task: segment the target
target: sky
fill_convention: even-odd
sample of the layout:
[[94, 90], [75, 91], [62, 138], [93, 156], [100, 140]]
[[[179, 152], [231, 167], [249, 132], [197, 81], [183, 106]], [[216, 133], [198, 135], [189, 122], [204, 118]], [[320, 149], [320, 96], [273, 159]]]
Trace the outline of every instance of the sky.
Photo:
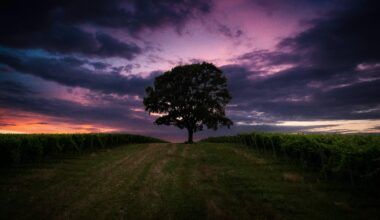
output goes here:
[[232, 99], [226, 108], [227, 116], [235, 123], [230, 129], [208, 130], [195, 135], [197, 139], [205, 137], [253, 131], [290, 132], [380, 133], [380, 3], [374, 0], [229, 0], [93, 0], [37, 1], [7, 0], [0, 5], [0, 22], [2, 29], [0, 36], [0, 133], [60, 133], [83, 132], [125, 132], [152, 136], [174, 141], [186, 140], [186, 131], [171, 127], [153, 125], [156, 116], [146, 113], [142, 102], [146, 87], [152, 84], [155, 77], [176, 66], [206, 61], [213, 63], [221, 69], [227, 78]]

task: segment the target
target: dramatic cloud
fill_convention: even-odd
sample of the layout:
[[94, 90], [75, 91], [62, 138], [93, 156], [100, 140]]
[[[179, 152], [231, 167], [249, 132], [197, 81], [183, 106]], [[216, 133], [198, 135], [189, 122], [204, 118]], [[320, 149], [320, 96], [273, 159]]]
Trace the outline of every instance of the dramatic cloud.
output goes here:
[[121, 57], [127, 59], [131, 59], [142, 52], [142, 49], [133, 43], [125, 43], [102, 32], [98, 32], [94, 34], [84, 31], [78, 27], [55, 24], [46, 32], [17, 33], [13, 35], [7, 32], [3, 35], [0, 36], [0, 44], [10, 47], [19, 48], [31, 48], [36, 49], [41, 48], [51, 52], [68, 53], [77, 53], [90, 56], [107, 57]]
[[226, 25], [218, 23], [217, 25], [218, 27], [218, 31], [222, 34], [229, 38], [238, 38], [243, 34], [242, 30], [233, 30]]
[[[93, 102], [89, 105], [71, 101], [54, 98], [46, 98], [30, 94], [31, 90], [28, 86], [18, 82], [12, 82], [8, 81], [0, 84], [1, 85], [17, 85], [17, 91], [8, 90], [7, 87], [0, 87], [0, 109], [8, 109], [7, 114], [11, 112], [31, 112], [55, 118], [55, 120], [62, 122], [67, 122], [75, 124], [93, 124], [108, 127], [112, 127], [118, 130], [136, 130], [151, 129], [152, 125], [152, 121], [145, 116], [148, 114], [143, 111], [134, 111], [141, 107], [141, 100], [137, 100], [132, 97], [126, 96], [114, 96], [91, 93], [87, 99], [93, 99]], [[12, 124], [5, 125], [5, 122], [3, 126], [12, 126]], [[50, 123], [44, 122], [45, 125]]]
[[0, 25], [4, 31], [0, 37], [0, 45], [15, 48], [41, 48], [52, 52], [69, 53], [81, 53], [87, 55], [106, 57], [115, 56], [130, 59], [141, 53], [142, 49], [134, 43], [127, 43], [102, 32], [93, 33], [82, 27], [122, 28], [132, 35], [136, 35], [145, 28], [154, 29], [167, 25], [172, 25], [177, 29], [181, 29], [182, 25], [188, 20], [200, 13], [209, 13], [211, 5], [200, 0], [185, 0], [179, 1], [175, 0], [165, 1], [139, 0], [133, 1], [112, 0], [81, 1], [41, 1], [35, 2], [20, 0], [3, 2], [0, 11]]
[[380, 20], [380, 4], [375, 0], [353, 1], [244, 0], [235, 1], [177, 0], [154, 1], [150, 0], [40, 1], [36, 2], [17, 0], [4, 2], [0, 8], [0, 23], [3, 31], [0, 37], [0, 131], [29, 132], [47, 131], [60, 132], [53, 126], [58, 125], [65, 131], [125, 131], [155, 135], [177, 141], [182, 133], [176, 129], [159, 129], [151, 124], [155, 116], [148, 116], [142, 103], [145, 87], [151, 84], [155, 76], [179, 64], [207, 61], [217, 64], [226, 75], [233, 99], [227, 108], [228, 115], [236, 124], [231, 130], [222, 129], [216, 134], [210, 131], [204, 131], [200, 137], [249, 131], [254, 130], [288, 132], [380, 132], [380, 31], [377, 27]]
[[380, 31], [375, 25], [380, 19], [380, 14], [378, 13], [379, 5], [378, 1], [368, 1], [357, 2], [349, 8], [338, 11], [334, 11], [326, 18], [315, 19], [312, 23], [313, 27], [293, 37], [287, 38], [280, 42], [279, 46], [283, 48], [289, 48], [295, 52], [306, 56], [312, 64], [342, 70], [350, 70], [355, 68], [359, 63], [367, 63], [378, 62], [380, 59], [380, 45], [378, 40], [380, 36]]
[[[233, 101], [239, 110], [243, 110], [252, 117], [245, 119], [240, 118], [239, 121], [263, 121], [266, 116], [273, 122], [287, 120], [376, 119], [380, 119], [380, 103], [378, 97], [380, 93], [380, 67], [376, 64], [380, 62], [380, 45], [378, 40], [380, 36], [380, 31], [372, 26], [366, 24], [380, 20], [378, 11], [379, 7], [374, 1], [368, 1], [367, 4], [353, 5], [349, 8], [334, 12], [323, 18], [314, 20], [310, 28], [292, 37], [287, 38], [279, 42], [278, 47], [271, 51], [258, 50], [238, 56], [237, 61], [244, 64], [231, 65], [223, 67], [230, 81], [230, 87], [233, 93]], [[253, 118], [250, 111], [261, 112], [260, 117]]]
[[[98, 71], [90, 70], [82, 65], [88, 63], [88, 61], [76, 59], [71, 57], [57, 58], [18, 57], [7, 54], [0, 54], [0, 62], [7, 65], [15, 71], [36, 76], [46, 80], [53, 81], [63, 85], [75, 87], [80, 87], [105, 93], [127, 94], [134, 95], [140, 95], [144, 93], [144, 90], [152, 81], [151, 77], [145, 78], [138, 76], [124, 76], [120, 74], [123, 67], [114, 69], [111, 71]], [[104, 64], [100, 63], [91, 64], [97, 69]]]

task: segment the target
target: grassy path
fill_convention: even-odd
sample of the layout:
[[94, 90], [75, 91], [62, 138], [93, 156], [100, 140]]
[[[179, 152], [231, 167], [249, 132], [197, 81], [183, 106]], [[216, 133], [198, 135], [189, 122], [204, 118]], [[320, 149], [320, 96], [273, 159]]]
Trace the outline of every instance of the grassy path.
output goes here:
[[197, 145], [174, 144], [152, 144], [130, 145], [56, 162], [0, 170], [0, 219], [158, 219], [310, 219], [377, 219], [380, 205], [373, 201], [354, 197], [343, 188], [321, 183], [310, 174], [303, 172], [269, 157], [264, 156], [239, 146], [232, 146], [228, 144], [210, 144], [202, 143]]

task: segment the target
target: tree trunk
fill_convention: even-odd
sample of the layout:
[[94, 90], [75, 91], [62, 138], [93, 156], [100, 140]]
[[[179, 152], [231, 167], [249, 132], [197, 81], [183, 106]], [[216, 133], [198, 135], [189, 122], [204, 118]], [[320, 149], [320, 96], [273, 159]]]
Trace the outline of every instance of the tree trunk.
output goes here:
[[187, 129], [188, 131], [188, 139], [187, 143], [192, 144], [193, 142], [193, 129], [189, 128]]

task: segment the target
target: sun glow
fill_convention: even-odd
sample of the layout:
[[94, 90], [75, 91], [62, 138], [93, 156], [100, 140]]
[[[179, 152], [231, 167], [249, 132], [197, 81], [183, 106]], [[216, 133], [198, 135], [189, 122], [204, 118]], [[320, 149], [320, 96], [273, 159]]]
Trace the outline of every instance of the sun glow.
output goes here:
[[14, 111], [10, 113], [5, 110], [0, 110], [2, 116], [0, 119], [0, 133], [80, 133], [103, 132], [115, 132], [119, 131], [116, 129], [99, 125], [87, 123], [74, 123], [70, 121], [65, 121], [52, 117], [26, 112], [17, 111], [17, 112]]

